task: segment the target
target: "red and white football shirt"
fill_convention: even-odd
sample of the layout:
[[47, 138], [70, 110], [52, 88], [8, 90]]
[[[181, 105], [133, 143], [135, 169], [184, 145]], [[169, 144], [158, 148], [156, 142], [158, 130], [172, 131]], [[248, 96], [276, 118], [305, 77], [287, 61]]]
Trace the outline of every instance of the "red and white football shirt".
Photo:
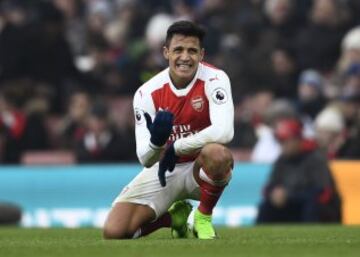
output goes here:
[[200, 63], [196, 74], [193, 79], [186, 88], [178, 89], [172, 84], [169, 74], [169, 68], [162, 71], [140, 87], [135, 94], [133, 103], [135, 116], [136, 126], [135, 132], [136, 136], [137, 154], [141, 163], [146, 167], [150, 167], [159, 160], [161, 148], [155, 146], [150, 143], [150, 134], [147, 128], [144, 113], [148, 112], [153, 120], [158, 110], [166, 110], [174, 113], [174, 121], [173, 130], [169, 138], [169, 142], [175, 141], [174, 146], [176, 153], [181, 157], [178, 162], [184, 162], [194, 160], [202, 147], [210, 142], [227, 143], [232, 139], [233, 135], [234, 108], [232, 99], [230, 82], [226, 73], [221, 70], [204, 63]]

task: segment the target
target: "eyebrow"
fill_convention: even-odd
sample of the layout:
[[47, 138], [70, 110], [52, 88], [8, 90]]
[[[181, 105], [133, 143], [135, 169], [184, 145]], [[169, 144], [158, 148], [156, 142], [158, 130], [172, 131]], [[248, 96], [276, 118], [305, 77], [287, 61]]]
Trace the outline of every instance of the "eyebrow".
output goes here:
[[[178, 50], [182, 50], [186, 47], [180, 46], [175, 46], [173, 49], [173, 51]], [[194, 51], [199, 51], [199, 49], [194, 47], [190, 47], [186, 49]]]

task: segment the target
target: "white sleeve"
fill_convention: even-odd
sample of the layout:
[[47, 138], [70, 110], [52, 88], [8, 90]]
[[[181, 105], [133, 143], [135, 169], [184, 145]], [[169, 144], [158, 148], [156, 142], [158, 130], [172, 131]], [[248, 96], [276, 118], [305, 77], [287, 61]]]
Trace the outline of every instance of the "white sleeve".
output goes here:
[[200, 150], [204, 146], [209, 143], [217, 143], [226, 144], [232, 140], [234, 133], [234, 107], [232, 98], [230, 81], [227, 75], [221, 71], [218, 75], [218, 79], [205, 83], [209, 83], [205, 87], [205, 92], [209, 102], [209, 109], [211, 125], [196, 134], [176, 140], [174, 146], [176, 153], [180, 155], [190, 155]]
[[159, 159], [161, 151], [164, 148], [153, 145], [150, 141], [150, 133], [147, 127], [146, 121], [144, 115], [145, 111], [149, 114], [153, 121], [155, 114], [155, 108], [151, 96], [145, 94], [138, 90], [135, 94], [133, 102], [134, 113], [135, 117], [135, 126], [136, 148], [136, 152], [139, 160], [142, 165], [146, 167], [150, 167], [154, 165]]

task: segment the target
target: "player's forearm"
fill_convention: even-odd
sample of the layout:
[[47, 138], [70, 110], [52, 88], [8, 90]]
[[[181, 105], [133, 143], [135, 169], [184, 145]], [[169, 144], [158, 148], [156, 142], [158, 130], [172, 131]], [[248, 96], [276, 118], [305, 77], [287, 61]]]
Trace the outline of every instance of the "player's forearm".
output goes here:
[[215, 143], [226, 144], [232, 140], [234, 134], [234, 130], [232, 124], [231, 125], [217, 126], [212, 125], [196, 134], [183, 138], [176, 140], [174, 144], [175, 152], [179, 155], [189, 155], [194, 153], [199, 150], [207, 144], [211, 143]]

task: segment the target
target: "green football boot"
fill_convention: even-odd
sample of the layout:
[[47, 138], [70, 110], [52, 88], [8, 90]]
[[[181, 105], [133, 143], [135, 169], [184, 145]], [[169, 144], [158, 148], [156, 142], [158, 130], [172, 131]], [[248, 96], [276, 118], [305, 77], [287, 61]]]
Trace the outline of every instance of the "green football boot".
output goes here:
[[212, 216], [210, 215], [203, 214], [197, 209], [196, 208], [194, 215], [194, 223], [193, 232], [195, 237], [201, 239], [213, 239], [217, 238], [217, 236], [214, 228], [212, 224]]
[[192, 210], [192, 206], [189, 202], [182, 200], [173, 203], [168, 210], [168, 211], [171, 216], [172, 222], [171, 229], [171, 233], [173, 238], [187, 238], [189, 235], [189, 230], [187, 222], [189, 214], [190, 214]]

